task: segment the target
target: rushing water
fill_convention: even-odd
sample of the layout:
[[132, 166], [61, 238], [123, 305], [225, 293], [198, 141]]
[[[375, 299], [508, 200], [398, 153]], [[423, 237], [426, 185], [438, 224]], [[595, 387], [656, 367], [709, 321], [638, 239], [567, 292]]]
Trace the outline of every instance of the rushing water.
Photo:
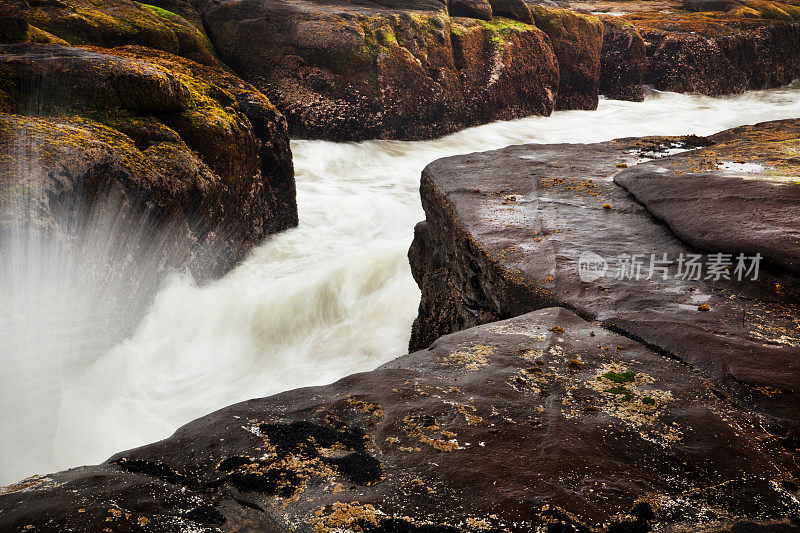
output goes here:
[[[114, 299], [113, 287], [98, 291], [68, 290], [82, 263], [104, 255], [104, 231], [94, 231], [84, 239], [86, 247], [101, 249], [75, 258], [36, 258], [37, 263], [56, 261], [57, 275], [40, 265], [26, 265], [24, 253], [4, 251], [23, 281], [0, 279], [0, 306], [16, 319], [0, 326], [0, 435], [0, 482], [102, 460], [115, 452], [168, 436], [182, 423], [235, 402], [301, 386], [327, 383], [353, 372], [369, 370], [405, 352], [419, 297], [406, 257], [415, 223], [423, 218], [418, 195], [419, 174], [426, 163], [441, 157], [523, 143], [592, 142], [622, 137], [661, 134], [708, 134], [737, 125], [800, 116], [800, 83], [789, 87], [717, 99], [667, 93], [651, 93], [643, 104], [602, 100], [597, 111], [573, 111], [477, 127], [440, 139], [422, 142], [376, 141], [342, 144], [317, 141], [293, 141], [301, 226], [272, 238], [253, 251], [247, 260], [223, 279], [199, 288], [188, 278], [175, 275], [166, 280], [134, 333], [122, 341], [112, 335], [138, 319], [103, 303]], [[124, 231], [111, 225], [105, 234]]]

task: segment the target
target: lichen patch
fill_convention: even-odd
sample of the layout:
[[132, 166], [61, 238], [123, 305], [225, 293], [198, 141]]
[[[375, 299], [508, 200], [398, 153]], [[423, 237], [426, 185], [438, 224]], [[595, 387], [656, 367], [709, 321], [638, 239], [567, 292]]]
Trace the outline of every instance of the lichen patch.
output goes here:
[[451, 353], [444, 358], [444, 364], [450, 366], [463, 368], [470, 371], [474, 371], [487, 366], [489, 357], [495, 353], [497, 349], [496, 346], [480, 344], [476, 344], [455, 352]]
[[40, 489], [57, 487], [59, 484], [49, 477], [40, 475], [34, 475], [18, 482], [6, 486], [0, 487], [0, 495], [22, 492], [26, 492]]
[[409, 437], [419, 441], [441, 451], [451, 451], [462, 449], [453, 432], [449, 431], [443, 430], [434, 417], [429, 415], [410, 415], [403, 419], [402, 429]]
[[597, 410], [618, 419], [635, 428], [644, 439], [664, 445], [680, 440], [683, 434], [676, 426], [660, 423], [659, 418], [664, 406], [675, 400], [670, 391], [655, 388], [655, 379], [647, 374], [633, 371], [626, 365], [619, 363], [605, 363], [591, 378], [584, 382], [585, 386], [597, 393], [591, 398]]
[[317, 516], [311, 521], [315, 533], [328, 533], [349, 531], [361, 533], [377, 526], [382, 518], [386, 517], [385, 513], [369, 504], [334, 502], [329, 510], [320, 509], [316, 512]]

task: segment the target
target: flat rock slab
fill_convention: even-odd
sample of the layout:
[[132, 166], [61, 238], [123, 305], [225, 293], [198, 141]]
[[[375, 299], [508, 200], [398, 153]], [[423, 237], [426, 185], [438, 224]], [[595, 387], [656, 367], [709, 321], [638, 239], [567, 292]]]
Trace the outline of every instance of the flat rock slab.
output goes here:
[[792, 492], [797, 490], [786, 463], [777, 457], [752, 416], [719, 399], [701, 373], [562, 309], [552, 308], [440, 338], [430, 349], [404, 356], [372, 372], [353, 375], [329, 386], [302, 389], [237, 404], [190, 423], [164, 441], [119, 454], [104, 464], [31, 479], [0, 491], [0, 528], [4, 531], [77, 530], [154, 531], [486, 531], [640, 531], [669, 526], [718, 531], [725, 529], [787, 531], [798, 525], [787, 518], [800, 509]]
[[615, 181], [642, 203], [653, 216], [662, 221], [685, 242], [703, 250], [753, 254], [760, 253], [771, 262], [796, 274], [800, 274], [800, 120], [741, 127], [709, 138], [716, 144], [706, 148], [672, 156], [665, 160], [636, 166], [616, 176]]
[[[419, 313], [412, 336], [412, 348], [424, 347], [441, 334], [551, 306], [562, 306], [699, 369], [716, 385], [719, 394], [758, 413], [764, 425], [784, 443], [786, 453], [796, 456], [800, 425], [797, 415], [800, 404], [800, 285], [792, 275], [761, 265], [757, 282], [745, 270], [753, 265], [744, 260], [745, 269], [735, 270], [736, 263], [716, 276], [712, 256], [702, 255], [679, 239], [612, 180], [622, 167], [646, 158], [713, 142], [696, 138], [628, 139], [589, 145], [528, 145], [437, 160], [423, 171], [421, 191], [427, 221], [418, 226], [410, 254], [415, 277], [423, 290]], [[685, 268], [679, 277], [679, 259], [689, 260], [692, 253], [704, 268], [699, 277]], [[604, 277], [580, 276], [579, 267], [593, 262], [606, 267]], [[665, 255], [673, 263], [659, 270]], [[649, 271], [652, 254], [655, 258], [653, 275]]]

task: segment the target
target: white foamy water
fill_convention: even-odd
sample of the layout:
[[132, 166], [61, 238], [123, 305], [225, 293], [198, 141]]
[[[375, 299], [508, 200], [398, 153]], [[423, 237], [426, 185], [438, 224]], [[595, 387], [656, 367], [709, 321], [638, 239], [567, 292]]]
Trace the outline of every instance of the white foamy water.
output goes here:
[[[293, 141], [301, 226], [267, 240], [228, 276], [202, 288], [177, 274], [166, 281], [134, 333], [111, 348], [92, 351], [81, 341], [83, 320], [60, 320], [69, 307], [50, 305], [56, 287], [36, 280], [37, 270], [17, 265], [28, 277], [1, 292], [5, 308], [26, 301], [7, 316], [16, 316], [17, 323], [0, 328], [0, 358], [5, 386], [0, 392], [0, 427], [18, 427], [15, 433], [0, 431], [0, 483], [27, 476], [100, 461], [118, 451], [169, 436], [180, 424], [232, 403], [297, 387], [327, 383], [353, 372], [369, 370], [405, 352], [420, 296], [405, 258], [415, 223], [423, 218], [418, 192], [420, 170], [429, 162], [440, 157], [525, 143], [592, 142], [628, 136], [693, 133], [703, 135], [738, 125], [800, 116], [800, 83], [789, 87], [720, 99], [653, 92], [643, 104], [603, 100], [597, 111], [574, 111], [477, 127], [437, 140], [421, 142], [375, 141], [356, 143]], [[108, 321], [102, 302], [94, 303], [90, 292], [82, 305]], [[31, 335], [30, 328], [53, 322], [66, 327]], [[24, 340], [17, 335], [20, 320], [29, 325]], [[16, 425], [20, 418], [37, 422]]]

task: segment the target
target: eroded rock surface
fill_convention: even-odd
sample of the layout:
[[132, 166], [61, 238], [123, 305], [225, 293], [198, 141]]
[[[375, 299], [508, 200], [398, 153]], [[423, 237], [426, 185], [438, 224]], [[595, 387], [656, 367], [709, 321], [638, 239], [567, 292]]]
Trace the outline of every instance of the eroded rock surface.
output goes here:
[[373, 1], [357, 4], [306, 0], [290, 3], [248, 0], [200, 1], [200, 8], [208, 31], [223, 60], [266, 93], [287, 116], [294, 136], [340, 140], [375, 138], [428, 138], [494, 120], [549, 113], [553, 109], [594, 109], [601, 92], [613, 98], [642, 100], [644, 82], [663, 90], [717, 94], [784, 85], [800, 75], [800, 8], [775, 2], [741, 2], [736, 10], [691, 12], [679, 1], [651, 2], [559, 2], [512, 0], [441, 2], [434, 0], [409, 2]]
[[685, 12], [677, 6], [666, 13], [658, 12], [632, 14], [624, 17], [634, 24], [646, 43], [647, 55], [647, 68], [644, 80], [660, 90], [716, 95], [777, 86], [788, 84], [800, 75], [800, 8], [785, 3], [757, 1], [733, 2], [729, 4], [748, 4], [728, 11]]
[[644, 97], [643, 81], [646, 65], [645, 43], [636, 30], [635, 26], [629, 22], [616, 16], [600, 16], [603, 23], [603, 40], [601, 62], [600, 92], [608, 98], [633, 101], [642, 101]]
[[616, 176], [615, 181], [642, 203], [653, 216], [662, 221], [682, 240], [699, 249], [734, 254], [762, 254], [769, 262], [800, 275], [800, 171], [800, 119], [738, 128], [709, 137], [714, 146], [670, 157], [667, 161], [638, 165]]
[[763, 433], [754, 416], [719, 398], [700, 372], [556, 307], [441, 338], [429, 349], [400, 358], [372, 372], [353, 375], [329, 386], [301, 389], [228, 407], [186, 425], [164, 441], [119, 454], [103, 464], [27, 480], [4, 490], [0, 500], [0, 528], [10, 531], [72, 530], [161, 531], [421, 531], [446, 533], [462, 531], [640, 531], [668, 527], [710, 530], [787, 531], [799, 525], [790, 518], [798, 509], [795, 467], [772, 449], [776, 443]]
[[424, 139], [490, 120], [550, 113], [556, 101], [558, 85], [558, 64], [546, 34], [532, 25], [497, 17], [490, 21], [467, 18], [449, 18], [446, 5], [433, 1], [404, 5], [369, 3], [362, 6], [303, 2], [256, 2], [249, 0], [234, 0], [200, 3], [208, 31], [224, 61], [265, 92], [288, 118], [293, 136], [340, 140], [378, 138]]
[[127, 0], [1, 0], [0, 5], [0, 43], [13, 43], [22, 42], [52, 44], [90, 45], [109, 48], [127, 45], [144, 46], [182, 56], [207, 65], [218, 65], [212, 46], [204, 32], [197, 9], [187, 0], [175, 1], [165, 0], [155, 1], [156, 5]]
[[[410, 253], [413, 271], [422, 291], [421, 309], [412, 333], [411, 349], [423, 348], [440, 335], [549, 306], [563, 306], [700, 370], [724, 396], [759, 413], [763, 425], [784, 445], [784, 453], [797, 458], [800, 363], [800, 284], [795, 276], [762, 264], [756, 282], [735, 261], [719, 275], [704, 269], [698, 280], [683, 267], [683, 276], [678, 276], [678, 262], [697, 252], [674, 235], [611, 179], [626, 165], [677, 148], [691, 148], [726, 138], [724, 134], [714, 138], [629, 139], [591, 145], [528, 145], [443, 159], [430, 164], [423, 173], [421, 192], [427, 220], [418, 226]], [[597, 258], [607, 261], [607, 276], [584, 282], [579, 274], [579, 263]], [[672, 261], [666, 280], [661, 269], [648, 272], [651, 254], [658, 260]], [[669, 169], [672, 157], [649, 164], [649, 170]], [[797, 127], [792, 123], [764, 126], [768, 130]], [[705, 254], [700, 262], [707, 264], [714, 259]]]
[[2, 104], [2, 153], [0, 179], [0, 224], [5, 232], [26, 223], [55, 236], [75, 239], [67, 222], [107, 200], [110, 193], [132, 218], [157, 228], [170, 226], [172, 236], [191, 252], [183, 254], [169, 266], [180, 266], [197, 252], [213, 251], [212, 255], [203, 254], [195, 272], [201, 278], [224, 272], [265, 236], [297, 224], [293, 171], [285, 121], [262, 93], [227, 72], [150, 49], [129, 47], [107, 50], [50, 45], [22, 44], [0, 46], [0, 100]]
[[358, 3], [305, 0], [286, 2], [275, 0], [159, 0], [153, 5], [126, 0], [4, 0], [0, 5], [0, 41], [103, 46], [139, 45], [162, 50], [211, 65], [217, 64], [217, 55], [237, 73], [265, 93], [288, 119], [292, 136], [350, 141], [373, 138], [421, 139], [433, 137], [495, 120], [548, 114], [554, 109], [594, 109], [600, 93], [618, 99], [642, 100], [644, 83], [663, 90], [714, 95], [787, 84], [800, 75], [800, 5], [795, 1], [682, 2], [671, 0], [641, 2], [615, 1], [455, 0], [371, 0]]

